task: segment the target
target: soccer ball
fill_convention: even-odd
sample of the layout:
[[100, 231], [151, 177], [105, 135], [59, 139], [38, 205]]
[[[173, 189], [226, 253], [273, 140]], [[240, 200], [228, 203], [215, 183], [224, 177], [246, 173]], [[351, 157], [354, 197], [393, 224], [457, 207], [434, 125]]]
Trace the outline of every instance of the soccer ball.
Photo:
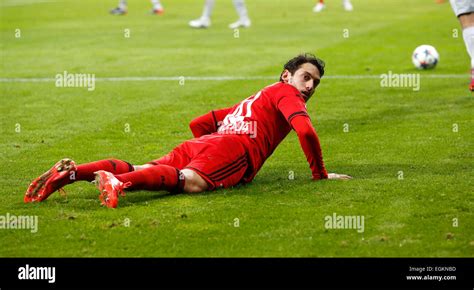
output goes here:
[[412, 55], [412, 61], [416, 68], [421, 69], [430, 69], [434, 68], [437, 64], [439, 60], [439, 55], [437, 51], [433, 46], [429, 45], [419, 45], [414, 51]]

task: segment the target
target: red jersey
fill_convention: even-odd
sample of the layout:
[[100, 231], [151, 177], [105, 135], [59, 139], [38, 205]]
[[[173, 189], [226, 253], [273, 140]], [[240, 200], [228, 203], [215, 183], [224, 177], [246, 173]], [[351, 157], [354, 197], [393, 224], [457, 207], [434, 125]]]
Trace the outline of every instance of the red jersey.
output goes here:
[[247, 150], [250, 168], [243, 181], [247, 182], [252, 180], [265, 161], [293, 128], [296, 132], [311, 168], [314, 179], [327, 178], [327, 174], [323, 161], [318, 137], [309, 119], [304, 98], [298, 90], [291, 85], [282, 82], [278, 82], [263, 89], [257, 93], [230, 108], [213, 111], [207, 115], [199, 117], [190, 124], [193, 134], [197, 137], [208, 133], [238, 135]]

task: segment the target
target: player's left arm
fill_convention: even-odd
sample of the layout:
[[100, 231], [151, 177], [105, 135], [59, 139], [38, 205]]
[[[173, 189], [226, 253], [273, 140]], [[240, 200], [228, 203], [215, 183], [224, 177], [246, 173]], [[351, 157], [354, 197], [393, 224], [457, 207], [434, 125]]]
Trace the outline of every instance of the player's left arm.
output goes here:
[[291, 125], [296, 132], [302, 148], [306, 156], [306, 158], [313, 173], [313, 179], [317, 180], [320, 179], [351, 179], [352, 177], [348, 175], [335, 173], [330, 173], [328, 174], [324, 165], [323, 156], [318, 136], [313, 126], [309, 117], [305, 115], [298, 115], [291, 119]]
[[316, 132], [308, 116], [304, 114], [301, 114], [294, 117], [289, 121], [291, 125], [298, 135], [299, 141], [312, 171], [312, 175], [314, 180], [325, 179], [351, 179], [352, 177], [348, 175], [343, 174], [331, 173], [328, 174], [324, 164], [320, 142]]
[[204, 135], [211, 134], [217, 131], [220, 122], [222, 122], [226, 115], [231, 111], [232, 107], [217, 110], [213, 110], [208, 113], [198, 117], [194, 119], [190, 122], [189, 126], [195, 138], [197, 138]]
[[311, 123], [310, 118], [306, 115], [301, 114], [294, 117], [289, 121], [291, 125], [297, 134], [300, 144], [304, 152], [311, 169], [312, 173], [313, 179], [324, 179], [328, 178], [328, 174], [325, 168], [322, 156], [322, 152], [319, 139], [314, 128]]
[[327, 173], [323, 160], [321, 146], [316, 131], [311, 123], [303, 97], [296, 92], [289, 86], [279, 92], [280, 96], [277, 95], [276, 101], [276, 105], [287, 121], [296, 132], [298, 136], [300, 144], [303, 150], [312, 171], [312, 175], [314, 180], [325, 179], [350, 179], [351, 177], [343, 174]]

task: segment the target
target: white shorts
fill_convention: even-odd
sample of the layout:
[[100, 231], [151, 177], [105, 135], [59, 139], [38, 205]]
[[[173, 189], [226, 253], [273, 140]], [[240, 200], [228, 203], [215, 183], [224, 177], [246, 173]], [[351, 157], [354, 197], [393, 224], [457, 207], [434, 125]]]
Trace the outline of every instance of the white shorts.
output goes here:
[[450, 0], [452, 8], [453, 8], [454, 12], [456, 15], [458, 17], [463, 14], [467, 14], [472, 13], [474, 12], [474, 0]]

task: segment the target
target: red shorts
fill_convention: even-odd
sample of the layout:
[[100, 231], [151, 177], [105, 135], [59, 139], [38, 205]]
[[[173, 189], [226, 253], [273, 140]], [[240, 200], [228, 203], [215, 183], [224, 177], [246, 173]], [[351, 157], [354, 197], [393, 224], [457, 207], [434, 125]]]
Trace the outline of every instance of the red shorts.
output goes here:
[[186, 141], [175, 148], [171, 152], [160, 159], [154, 160], [149, 163], [156, 164], [163, 164], [175, 167], [179, 169], [191, 169], [201, 176], [209, 184], [209, 191], [219, 187], [227, 188], [236, 185], [241, 182], [249, 166], [247, 154], [244, 146], [238, 138], [232, 135], [226, 135], [212, 134]]

